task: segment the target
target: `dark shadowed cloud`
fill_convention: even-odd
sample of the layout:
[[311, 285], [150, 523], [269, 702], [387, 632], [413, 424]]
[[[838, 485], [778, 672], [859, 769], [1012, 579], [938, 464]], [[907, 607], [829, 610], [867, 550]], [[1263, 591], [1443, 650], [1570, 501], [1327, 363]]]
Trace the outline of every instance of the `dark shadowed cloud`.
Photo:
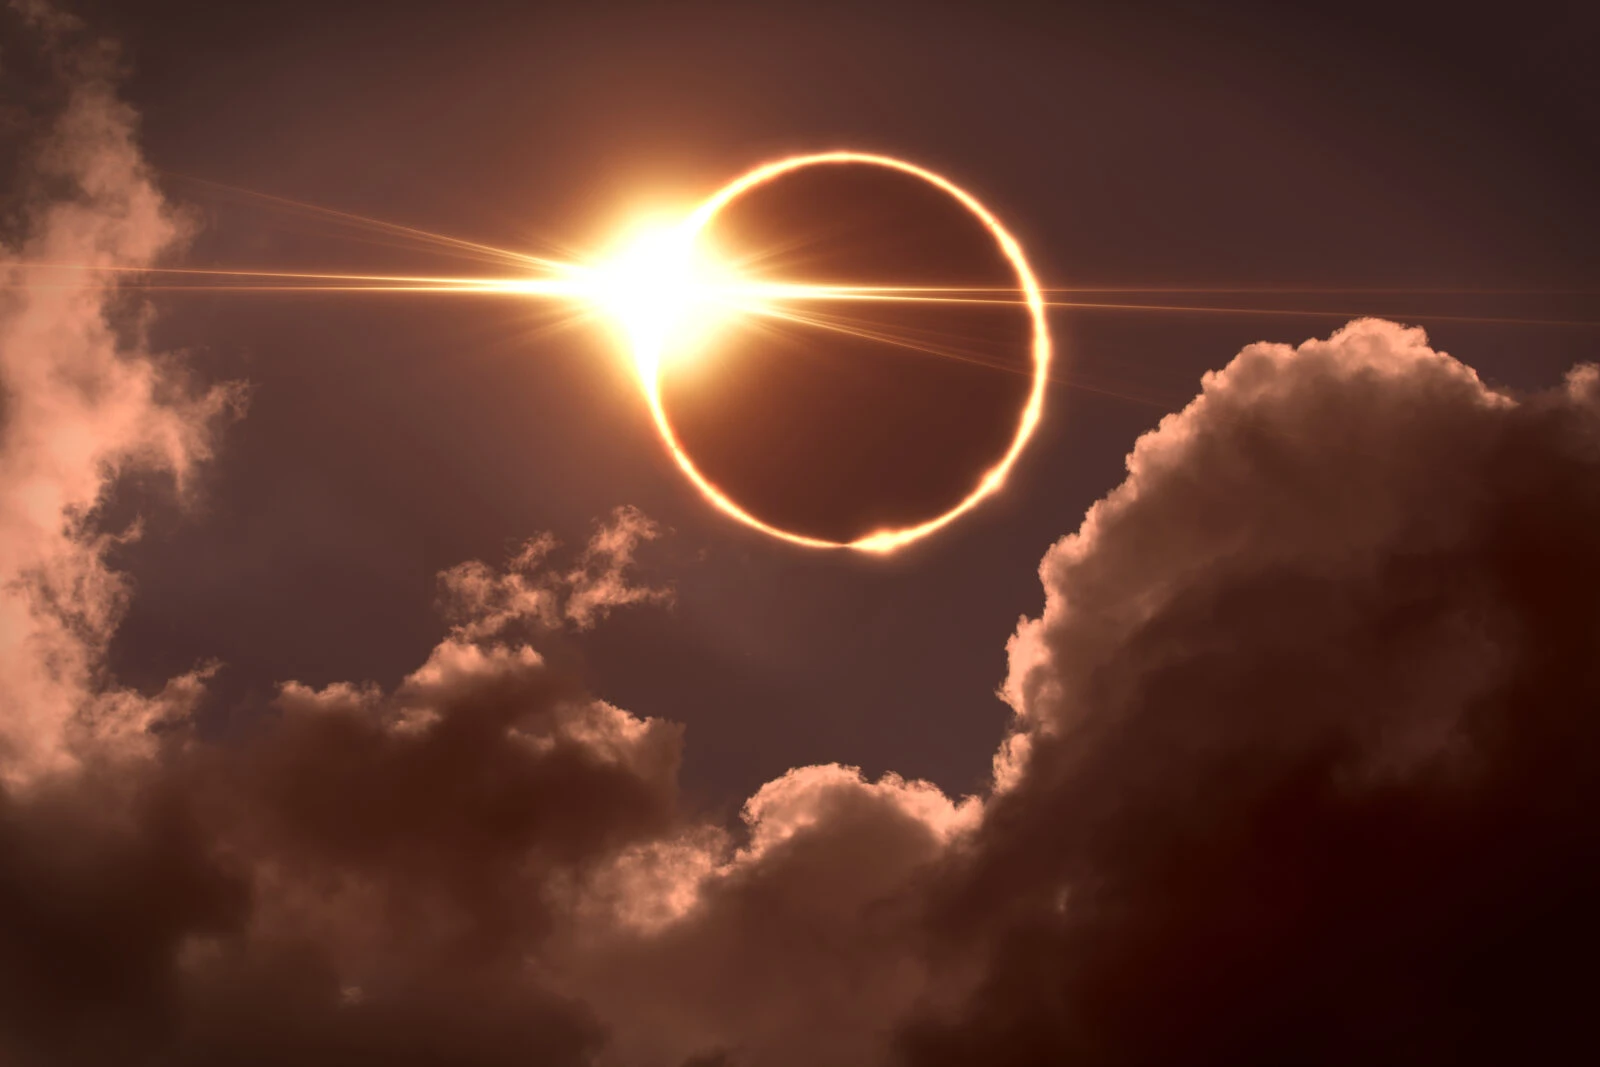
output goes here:
[[1587, 365], [1550, 393], [1516, 398], [1486, 388], [1467, 366], [1429, 348], [1422, 331], [1369, 319], [1302, 346], [1253, 345], [1207, 380], [1203, 396], [1137, 444], [1126, 481], [1044, 558], [1047, 610], [1013, 637], [1007, 691], [1022, 725], [1000, 765], [1007, 783], [942, 885], [940, 930], [984, 958], [985, 978], [962, 1012], [915, 1027], [905, 1046], [915, 1064], [1392, 1062], [1544, 1060], [1589, 1042], [1579, 975], [1599, 932], [1591, 905], [1600, 871], [1594, 764], [1600, 753], [1600, 669], [1600, 376]]

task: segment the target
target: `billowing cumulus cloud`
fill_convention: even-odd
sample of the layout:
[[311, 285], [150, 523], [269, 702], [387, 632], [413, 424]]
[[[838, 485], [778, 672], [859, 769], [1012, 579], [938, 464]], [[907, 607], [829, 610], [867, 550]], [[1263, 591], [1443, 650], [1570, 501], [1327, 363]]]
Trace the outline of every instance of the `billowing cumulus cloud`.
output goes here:
[[[1517, 398], [1491, 389], [1417, 330], [1369, 319], [1302, 346], [1253, 345], [1205, 382], [1202, 396], [1136, 445], [1125, 481], [1043, 560], [1046, 612], [1014, 635], [1005, 692], [1017, 711], [1017, 731], [1000, 750], [994, 794], [957, 805], [926, 788], [887, 781], [871, 787], [840, 767], [800, 769], [764, 788], [749, 804], [750, 845], [731, 860], [675, 857], [690, 884], [639, 882], [646, 900], [679, 900], [673, 919], [626, 946], [624, 978], [578, 984], [613, 1026], [614, 1062], [663, 1063], [697, 1045], [725, 1063], [1234, 1063], [1503, 1060], [1532, 1049], [1548, 1056], [1585, 1040], [1579, 973], [1597, 940], [1590, 904], [1600, 873], [1600, 830], [1595, 823], [1600, 621], [1600, 373], [1582, 366], [1550, 393]], [[762, 841], [796, 841], [792, 856]]]
[[[149, 352], [115, 288], [74, 274], [65, 288], [12, 290], [0, 315], [0, 534], [4, 784], [0, 788], [0, 1063], [43, 1064], [737, 1067], [1109, 1063], [1553, 1062], [1582, 1046], [1600, 864], [1600, 723], [1600, 372], [1580, 367], [1548, 394], [1515, 397], [1490, 388], [1416, 330], [1369, 319], [1302, 346], [1251, 345], [1133, 450], [1127, 479], [1044, 557], [1044, 611], [1013, 634], [1004, 693], [1018, 714], [985, 797], [951, 798], [929, 784], [832, 765], [796, 768], [759, 789], [730, 824], [689, 809], [677, 794], [682, 728], [606, 704], [543, 654], [544, 642], [630, 606], [669, 605], [672, 591], [638, 557], [660, 529], [633, 508], [607, 516], [584, 547], [536, 536], [504, 563], [468, 562], [441, 574], [442, 640], [399, 685], [283, 683], [266, 708], [221, 739], [194, 729], [205, 671], [175, 680], [155, 699], [120, 689], [101, 659], [131, 587], [107, 562], [117, 537], [103, 505], [124, 474], [152, 469], [184, 488], [238, 392], [188, 385], [177, 362]], [[33, 282], [44, 258], [139, 267], [174, 248], [183, 228], [150, 181], [98, 52], [69, 44], [77, 28], [38, 12], [72, 92], [37, 154], [42, 190], [5, 268], [11, 282]]]
[[935, 787], [890, 775], [869, 783], [855, 769], [832, 765], [798, 768], [762, 787], [746, 804], [737, 838], [715, 827], [694, 827], [689, 840], [654, 846], [654, 855], [624, 858], [619, 909], [575, 930], [556, 952], [570, 983], [612, 1026], [612, 1042], [601, 1062], [639, 1065], [676, 1064], [697, 1054], [712, 1062], [790, 1065], [881, 1062], [890, 1054], [894, 1023], [917, 1005], [950, 1001], [958, 976], [929, 968], [921, 883], [979, 819], [979, 803], [974, 797], [955, 804]]
[[670, 724], [639, 719], [588, 695], [525, 643], [466, 639], [471, 619], [463, 621], [393, 693], [358, 685], [283, 685], [271, 713], [231, 743], [206, 743], [174, 723], [142, 754], [119, 753], [14, 790], [0, 810], [0, 989], [16, 993], [0, 1007], [0, 1050], [11, 1063], [307, 1063], [586, 1063], [604, 1033], [588, 1009], [553, 987], [541, 957], [555, 929], [614, 855], [677, 834], [676, 785], [681, 732]]
[[1595, 761], [1600, 755], [1600, 567], [1600, 374], [1581, 366], [1551, 393], [1516, 399], [1488, 388], [1463, 364], [1430, 348], [1422, 331], [1369, 319], [1302, 346], [1253, 345], [1206, 381], [1203, 396], [1137, 444], [1126, 481], [1044, 558], [1045, 612], [1013, 637], [1007, 690], [1022, 727], [980, 831], [944, 875], [937, 923], [944, 937], [986, 957], [986, 977], [960, 1012], [928, 1016], [906, 1033], [902, 1050], [913, 1064], [1439, 1062], [1551, 1059], [1590, 1042], [1578, 975], [1598, 943], [1592, 902], [1600, 877]]

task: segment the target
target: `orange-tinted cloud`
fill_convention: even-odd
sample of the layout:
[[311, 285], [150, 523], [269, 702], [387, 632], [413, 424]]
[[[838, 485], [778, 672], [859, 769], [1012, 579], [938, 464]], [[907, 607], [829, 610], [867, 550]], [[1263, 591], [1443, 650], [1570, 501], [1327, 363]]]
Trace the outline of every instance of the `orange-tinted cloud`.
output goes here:
[[53, 191], [28, 201], [24, 236], [0, 255], [0, 275], [9, 287], [0, 303], [0, 690], [8, 695], [0, 717], [0, 776], [12, 780], [70, 764], [86, 746], [137, 739], [150, 720], [182, 711], [200, 676], [181, 681], [166, 696], [150, 702], [107, 684], [101, 675], [102, 654], [128, 597], [128, 583], [105, 562], [112, 547], [138, 535], [138, 525], [107, 528], [100, 509], [115, 480], [135, 470], [163, 473], [182, 495], [196, 466], [209, 458], [214, 425], [240, 401], [237, 389], [192, 386], [175, 360], [149, 351], [143, 340], [143, 311], [120, 302], [105, 276], [22, 265], [44, 263], [138, 266], [152, 263], [182, 243], [184, 223], [162, 198], [134, 141], [134, 113], [117, 99], [110, 79], [115, 59], [102, 45], [80, 44], [74, 21], [38, 4], [23, 7], [66, 80], [66, 102], [35, 149], [20, 186]]
[[958, 1012], [926, 1012], [900, 1049], [916, 1065], [1067, 1062], [1196, 1063], [1490, 1062], [1558, 1058], [1591, 1041], [1573, 975], [1600, 939], [1590, 900], [1600, 877], [1593, 756], [1600, 751], [1594, 642], [1599, 633], [1600, 378], [1586, 365], [1549, 393], [1518, 397], [1486, 387], [1465, 365], [1429, 347], [1423, 331], [1368, 319], [1297, 347], [1258, 343], [1206, 379], [1203, 395], [1137, 443], [1126, 480], [1044, 557], [1045, 612], [1013, 637], [1006, 693], [1020, 716], [1002, 791], [940, 891], [937, 925], [948, 944], [986, 957], [984, 981]]

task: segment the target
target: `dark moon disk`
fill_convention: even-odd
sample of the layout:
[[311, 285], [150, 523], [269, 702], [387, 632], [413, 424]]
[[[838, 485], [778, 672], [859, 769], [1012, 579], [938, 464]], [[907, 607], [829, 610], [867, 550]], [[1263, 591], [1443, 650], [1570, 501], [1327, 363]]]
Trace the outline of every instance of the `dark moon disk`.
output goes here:
[[659, 381], [663, 406], [684, 450], [701, 472], [739, 505], [769, 525], [838, 543], [931, 519], [959, 503], [1007, 452], [1032, 385], [1031, 324], [1013, 269], [986, 226], [950, 194], [913, 175], [869, 164], [829, 163], [789, 171], [736, 197], [711, 220], [703, 235], [719, 255], [760, 280], [821, 284], [938, 287], [993, 291], [960, 294], [968, 303], [833, 301], [783, 303], [780, 310], [822, 320], [802, 323], [764, 317], [744, 318], [719, 332], [702, 356], [665, 361]]

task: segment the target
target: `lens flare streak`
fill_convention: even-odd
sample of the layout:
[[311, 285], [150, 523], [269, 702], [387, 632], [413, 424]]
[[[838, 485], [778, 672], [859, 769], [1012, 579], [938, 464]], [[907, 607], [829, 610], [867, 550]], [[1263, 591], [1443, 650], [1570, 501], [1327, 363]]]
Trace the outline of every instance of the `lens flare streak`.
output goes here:
[[[1443, 295], [1593, 295], [1590, 290], [1313, 288], [1044, 288], [1038, 283], [1017, 239], [974, 196], [940, 175], [895, 157], [843, 151], [790, 157], [756, 167], [716, 192], [681, 220], [638, 234], [615, 254], [589, 261], [544, 258], [194, 178], [184, 179], [399, 243], [496, 265], [502, 272], [485, 276], [384, 274], [179, 267], [161, 268], [18, 261], [0, 264], [0, 289], [77, 289], [88, 275], [103, 275], [120, 288], [175, 291], [378, 293], [490, 295], [549, 301], [611, 322], [621, 333], [658, 432], [680, 470], [713, 506], [750, 527], [797, 545], [887, 553], [947, 526], [1001, 487], [1041, 418], [1046, 384], [1055, 382], [1140, 402], [1141, 398], [1052, 375], [1047, 309], [1194, 314], [1360, 317], [1373, 311], [1089, 300], [1083, 296], [1270, 294], [1309, 296], [1434, 294]], [[1008, 449], [953, 508], [917, 524], [874, 532], [847, 543], [820, 539], [770, 525], [744, 509], [701, 473], [678, 440], [662, 403], [660, 381], [666, 363], [701, 349], [717, 325], [734, 318], [803, 325], [991, 369], [1027, 374], [1033, 381]], [[833, 164], [870, 165], [909, 174], [946, 193], [986, 227], [1017, 278], [1014, 288], [780, 282], [751, 277], [702, 248], [704, 232], [722, 209], [750, 190], [802, 168]], [[1031, 323], [1031, 371], [865, 321], [822, 310], [824, 306], [864, 304], [1010, 306], [1026, 313]], [[1385, 310], [1385, 316], [1453, 322], [1587, 327], [1600, 324], [1593, 320], [1445, 314], [1405, 315]]]

